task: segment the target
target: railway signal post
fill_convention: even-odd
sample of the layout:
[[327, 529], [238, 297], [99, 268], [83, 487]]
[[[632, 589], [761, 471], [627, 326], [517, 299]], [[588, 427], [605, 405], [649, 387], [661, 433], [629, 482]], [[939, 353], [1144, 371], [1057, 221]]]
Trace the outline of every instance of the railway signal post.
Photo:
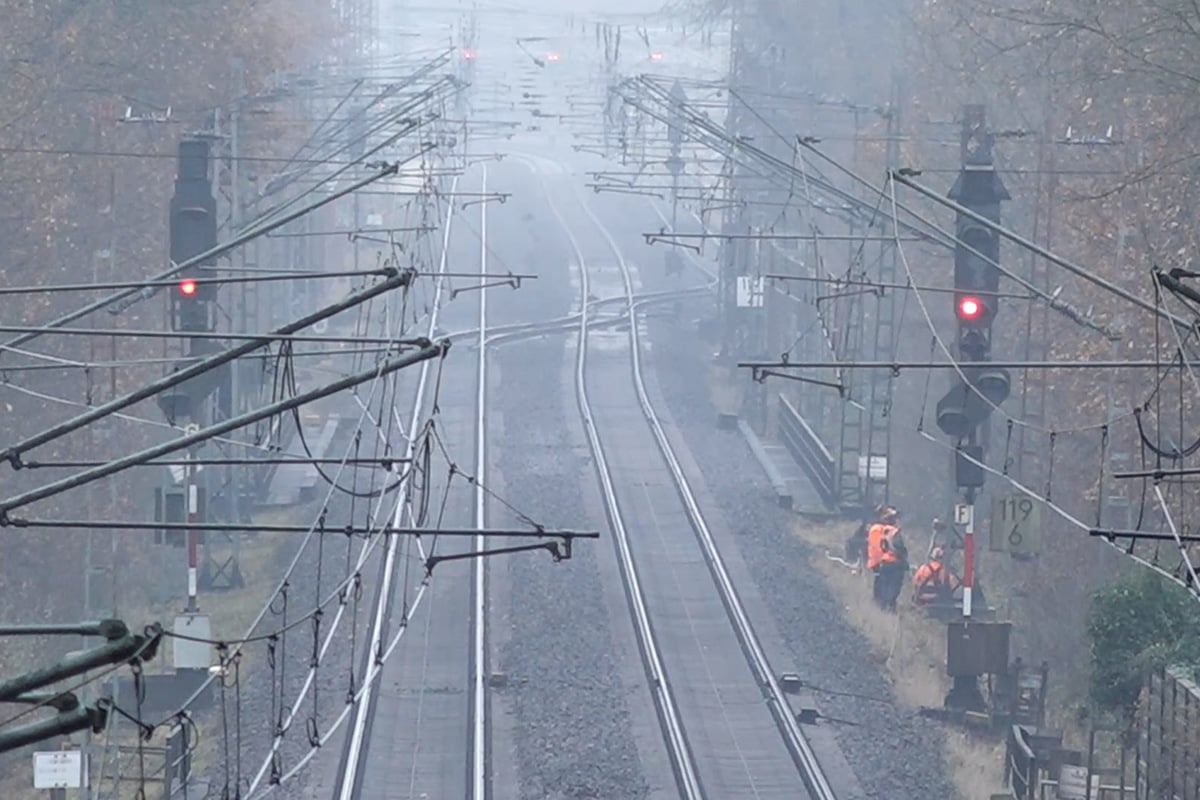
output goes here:
[[[175, 192], [170, 204], [170, 259], [179, 265], [217, 246], [216, 203], [209, 175], [210, 145], [205, 138], [187, 137], [180, 144]], [[180, 272], [169, 299], [170, 323], [173, 331], [186, 334], [184, 364], [212, 353], [217, 345], [209, 336], [215, 329], [215, 259], [210, 263], [195, 264]], [[200, 531], [188, 526], [182, 536], [175, 530], [164, 530], [163, 541], [187, 549], [187, 605], [175, 621], [175, 631], [188, 637], [174, 642], [174, 664], [177, 676], [189, 682], [203, 680], [209, 665], [208, 645], [191, 641], [209, 639], [211, 627], [208, 616], [199, 612], [198, 596]], [[228, 369], [201, 374], [159, 395], [158, 403], [169, 421], [189, 432], [195, 431], [204, 420], [208, 400], [227, 373]], [[166, 522], [182, 521], [191, 526], [206, 522], [206, 487], [201, 467], [187, 464], [161, 492], [159, 520]], [[188, 448], [186, 461], [196, 460], [196, 448]]]
[[[954, 279], [954, 310], [957, 324], [956, 355], [962, 367], [950, 389], [937, 404], [937, 422], [942, 431], [956, 439], [954, 475], [963, 500], [956, 514], [964, 523], [963, 617], [971, 617], [975, 566], [975, 498], [984, 483], [983, 463], [987, 421], [993, 409], [1006, 399], [1011, 388], [1008, 370], [987, 366], [992, 356], [992, 328], [999, 309], [999, 236], [993, 229], [962, 213], [957, 215]], [[1001, 202], [1011, 198], [995, 170], [992, 151], [993, 137], [986, 127], [985, 112], [982, 105], [967, 105], [963, 110], [961, 137], [961, 171], [948, 197], [984, 218], [999, 224]]]

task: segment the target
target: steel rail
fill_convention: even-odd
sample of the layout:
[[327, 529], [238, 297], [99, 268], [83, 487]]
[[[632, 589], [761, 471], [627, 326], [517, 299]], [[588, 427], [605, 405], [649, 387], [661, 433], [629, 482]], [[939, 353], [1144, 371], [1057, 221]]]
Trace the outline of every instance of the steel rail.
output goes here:
[[[356, 702], [354, 717], [340, 765], [334, 797], [338, 800], [355, 800], [359, 795], [367, 750], [366, 743], [377, 695], [374, 689], [375, 680], [381, 673], [382, 669], [375, 669]], [[393, 581], [396, 570], [398, 536], [386, 536], [379, 589], [372, 620], [371, 635], [365, 657], [373, 667], [382, 654], [388, 625]], [[403, 458], [411, 460], [415, 456], [431, 363], [426, 361], [422, 366], [417, 385], [412, 414]], [[392, 523], [393, 528], [402, 528], [402, 517], [408, 505], [406, 493], [412, 474], [410, 469], [400, 487]], [[450, 203], [447, 213], [438, 273], [445, 271], [455, 204]], [[431, 335], [436, 328], [445, 281], [438, 279], [428, 322], [428, 331]], [[457, 175], [450, 186], [452, 192], [459, 181]]]
[[629, 267], [613, 237], [576, 190], [577, 198], [584, 211], [607, 242], [621, 270], [630, 317], [629, 334], [632, 376], [642, 411], [661, 453], [669, 468], [716, 585], [742, 646], [748, 662], [765, 694], [767, 702], [813, 800], [836, 800], [832, 788], [796, 718], [760, 643], [697, 502], [690, 485], [645, 388], [641, 358], [641, 346], [637, 321], [637, 305], [634, 298]]
[[[485, 678], [486, 656], [486, 559], [476, 558], [472, 560], [472, 590], [471, 607], [472, 645], [471, 716], [470, 797], [474, 800], [487, 800], [489, 784], [487, 773], [487, 688]], [[479, 530], [486, 528], [486, 441], [485, 412], [487, 380], [487, 294], [486, 286], [487, 248], [487, 203], [481, 203], [480, 207], [480, 283], [478, 312], [479, 316], [475, 438], [474, 522]], [[482, 552], [486, 545], [485, 536], [479, 535], [473, 539], [475, 552]], [[487, 170], [485, 165], [482, 169], [481, 193], [486, 193]]]
[[[586, 382], [587, 352], [590, 310], [588, 268], [581, 248], [555, 204], [551, 202], [550, 207], [561, 226], [579, 263], [580, 281], [580, 306], [575, 374], [577, 404], [593, 459], [613, 537], [620, 569], [648, 681], [681, 796], [690, 800], [699, 800], [704, 797], [698, 773], [650, 620], [647, 605], [605, 452], [598, 435], [588, 396]], [[543, 179], [543, 188], [549, 193]]]

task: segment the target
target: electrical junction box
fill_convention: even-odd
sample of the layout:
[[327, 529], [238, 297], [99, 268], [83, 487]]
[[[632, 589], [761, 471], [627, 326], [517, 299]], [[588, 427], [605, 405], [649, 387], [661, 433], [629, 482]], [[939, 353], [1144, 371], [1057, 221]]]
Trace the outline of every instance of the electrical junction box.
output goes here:
[[1012, 625], [1008, 622], [973, 622], [950, 622], [947, 627], [947, 674], [951, 677], [975, 677], [988, 674], [999, 675], [1007, 673], [1009, 666], [1009, 645]]
[[[172, 640], [174, 661], [174, 667], [177, 671], [183, 669], [208, 670], [212, 664], [211, 623], [208, 614], [185, 614], [176, 616], [173, 631], [177, 635], [191, 638], [176, 638]], [[194, 641], [190, 639], [199, 639], [204, 641]]]

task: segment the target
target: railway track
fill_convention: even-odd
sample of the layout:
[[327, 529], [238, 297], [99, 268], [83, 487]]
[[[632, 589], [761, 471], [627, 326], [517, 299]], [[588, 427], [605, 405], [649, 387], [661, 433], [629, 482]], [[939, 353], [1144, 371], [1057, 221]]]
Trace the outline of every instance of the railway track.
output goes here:
[[[471, 625], [472, 631], [471, 676], [471, 742], [469, 799], [474, 800], [487, 800], [489, 789], [487, 762], [488, 740], [488, 721], [486, 625], [487, 594], [485, 557], [472, 558]], [[488, 252], [487, 237], [487, 203], [480, 203], [480, 282], [478, 312], [477, 388], [475, 410], [475, 444], [474, 525], [481, 530], [486, 527], [487, 443], [485, 416], [487, 393], [487, 292], [485, 288]], [[475, 552], [482, 552], [486, 545], [485, 537], [478, 535], [473, 538]], [[485, 165], [482, 172], [481, 195], [487, 193], [487, 170]]]
[[[768, 662], [687, 479], [648, 394], [644, 380], [638, 319], [647, 307], [711, 288], [702, 286], [680, 291], [635, 293], [630, 269], [610, 233], [578, 194], [575, 199], [607, 243], [620, 270], [624, 291], [620, 297], [590, 298], [590, 271], [580, 244], [556, 205], [550, 204], [578, 261], [581, 299], [578, 313], [543, 322], [488, 327], [486, 291], [479, 291], [478, 328], [454, 334], [454, 339], [473, 339], [477, 351], [474, 452], [475, 473], [480, 480], [474, 491], [474, 525], [484, 528], [488, 511], [485, 500], [487, 442], [484, 414], [487, 398], [487, 353], [492, 347], [526, 338], [574, 330], [578, 333], [575, 373], [577, 403], [596, 470], [640, 650], [680, 796], [689, 800], [721, 796], [717, 789], [707, 793], [666, 662], [643, 585], [638, 556], [620, 506], [614, 477], [587, 390], [589, 334], [621, 324], [627, 325], [631, 375], [640, 410], [671, 479], [741, 649], [809, 796], [817, 800], [835, 800], [834, 793], [803, 733]], [[476, 559], [471, 572], [470, 681], [468, 696], [469, 744], [467, 748], [467, 796], [473, 800], [486, 800], [490, 796], [488, 696], [487, 692], [486, 567]], [[363, 761], [377, 695], [365, 685], [352, 721], [334, 795], [337, 800], [353, 800], [360, 796]], [[385, 551], [379, 590], [374, 606], [369, 653], [375, 654], [386, 640], [397, 549], [390, 544]], [[481, 204], [480, 273], [487, 272], [486, 204]], [[413, 411], [424, 408], [427, 372], [421, 371]], [[428, 324], [431, 337], [437, 324], [441, 281]], [[417, 439], [419, 414], [414, 412], [408, 447]], [[616, 313], [600, 318], [596, 311], [616, 306]], [[398, 525], [405, 511], [403, 504], [396, 508], [394, 523]], [[485, 545], [482, 535], [473, 539], [478, 550]], [[443, 249], [448, 245], [450, 220], [448, 216]]]
[[[599, 437], [587, 391], [586, 378], [590, 313], [590, 284], [583, 252], [558, 208], [551, 202], [551, 208], [566, 235], [580, 267], [580, 311], [578, 315], [578, 336], [575, 375], [577, 404], [601, 488], [605, 509], [613, 535], [620, 569], [651, 691], [681, 797], [696, 800], [704, 797], [697, 768], [685, 734], [679, 710], [650, 618], [645, 595], [625, 524], [617, 499], [612, 472], [609, 467], [605, 449]], [[628, 309], [631, 329], [637, 327], [632, 309]]]
[[[376, 684], [382, 671], [379, 657], [388, 641], [399, 548], [390, 536], [384, 552], [377, 593], [373, 600], [371, 633], [366, 655], [368, 681], [359, 694], [339, 767], [333, 797], [337, 800], [355, 800], [362, 796], [365, 765], [378, 696]], [[464, 718], [468, 722], [469, 740], [467, 747], [467, 797], [471, 800], [486, 800], [491, 794], [487, 760], [489, 722], [488, 717], [486, 627], [486, 565], [482, 559], [471, 561], [470, 591], [469, 699]], [[486, 524], [486, 493], [487, 433], [485, 425], [488, 347], [491, 337], [487, 324], [487, 291], [478, 291], [478, 328], [453, 337], [475, 337], [478, 349], [475, 373], [477, 384], [472, 413], [474, 423], [473, 458], [477, 480], [473, 490], [473, 524], [482, 530]], [[432, 393], [428, 362], [418, 376], [408, 431], [405, 458], [412, 459], [418, 443], [423, 414]], [[438, 326], [443, 302], [445, 279], [438, 278], [431, 307], [426, 334], [432, 338]], [[480, 204], [480, 283], [487, 268], [487, 204]], [[446, 272], [454, 209], [452, 203], [446, 219], [438, 272]], [[402, 527], [410, 513], [409, 501], [402, 499], [394, 509], [392, 525]], [[471, 538], [477, 552], [487, 544], [482, 534]], [[487, 169], [483, 169], [482, 191], [486, 191]], [[406, 487], [401, 486], [398, 493], [403, 499]], [[387, 652], [396, 646], [394, 638]]]
[[[627, 319], [631, 377], [641, 412], [673, 484], [746, 661], [809, 796], [815, 800], [835, 800], [833, 790], [800, 726], [774, 673], [750, 621], [690, 485], [647, 392], [643, 372], [638, 316], [644, 302], [635, 296], [630, 268], [612, 236], [576, 191], [576, 200], [606, 242], [620, 271], [623, 286], [622, 317]], [[575, 236], [557, 206], [550, 204], [578, 261], [581, 293], [575, 378], [578, 407], [597, 473], [639, 646], [681, 798], [707, 797], [683, 719], [679, 703], [650, 614], [637, 556], [619, 503], [613, 474], [590, 402], [587, 380], [588, 337], [591, 330], [589, 265]]]
[[[356, 800], [361, 796], [370, 735], [378, 698], [378, 683], [383, 663], [399, 643], [399, 637], [409, 626], [390, 636], [393, 597], [398, 569], [399, 543], [394, 535], [386, 538], [377, 590], [372, 605], [369, 643], [364, 653], [364, 684], [358, 694], [338, 767], [333, 796], [334, 800]], [[425, 362], [417, 379], [403, 458], [413, 460], [419, 440], [426, 407], [431, 399], [431, 362]], [[484, 691], [483, 660], [475, 660], [478, 644], [472, 650], [472, 736], [470, 769], [474, 770], [484, 746], [482, 734], [473, 733], [486, 730], [486, 717], [476, 710], [484, 702], [475, 700], [475, 693]], [[439, 322], [446, 279], [438, 277], [428, 319], [426, 335], [433, 339]], [[391, 526], [404, 527], [411, 511], [405, 484], [397, 490], [398, 501], [392, 513]], [[451, 203], [446, 217], [438, 272], [445, 274], [455, 205]], [[484, 434], [482, 423], [483, 384], [481, 384], [475, 412], [479, 425], [476, 441], [477, 465], [482, 463]], [[483, 618], [474, 612], [471, 623], [473, 641], [483, 642]], [[480, 292], [480, 330], [486, 328], [484, 292]], [[473, 771], [469, 787], [478, 786], [484, 779], [482, 770]], [[480, 348], [478, 375], [484, 377], [486, 348]], [[476, 499], [476, 525], [482, 527], [482, 499]], [[481, 592], [476, 598], [473, 590], [472, 607], [475, 612], [485, 601]], [[481, 800], [487, 796], [483, 793], [471, 793], [470, 798]], [[482, 581], [482, 573], [477, 579], [473, 572], [473, 587]], [[456, 176], [449, 191], [455, 191], [459, 180]]]

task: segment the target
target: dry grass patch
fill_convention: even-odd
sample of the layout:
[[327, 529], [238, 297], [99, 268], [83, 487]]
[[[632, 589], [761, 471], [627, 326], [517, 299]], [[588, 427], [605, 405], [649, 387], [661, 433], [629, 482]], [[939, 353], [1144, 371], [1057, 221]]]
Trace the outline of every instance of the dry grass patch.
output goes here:
[[[865, 635], [871, 647], [871, 659], [881, 666], [899, 702], [914, 710], [921, 706], [940, 707], [951, 683], [945, 672], [945, 627], [940, 623], [930, 619], [910, 605], [911, 591], [907, 585], [902, 595], [898, 613], [894, 615], [881, 611], [871, 601], [871, 576], [852, 571], [824, 555], [842, 556], [845, 542], [855, 526], [843, 523], [815, 524], [797, 521], [794, 534], [814, 548], [812, 562], [841, 605], [846, 619]], [[944, 753], [960, 797], [975, 800], [1000, 790], [1003, 784], [1003, 744], [986, 740], [947, 724]]]

